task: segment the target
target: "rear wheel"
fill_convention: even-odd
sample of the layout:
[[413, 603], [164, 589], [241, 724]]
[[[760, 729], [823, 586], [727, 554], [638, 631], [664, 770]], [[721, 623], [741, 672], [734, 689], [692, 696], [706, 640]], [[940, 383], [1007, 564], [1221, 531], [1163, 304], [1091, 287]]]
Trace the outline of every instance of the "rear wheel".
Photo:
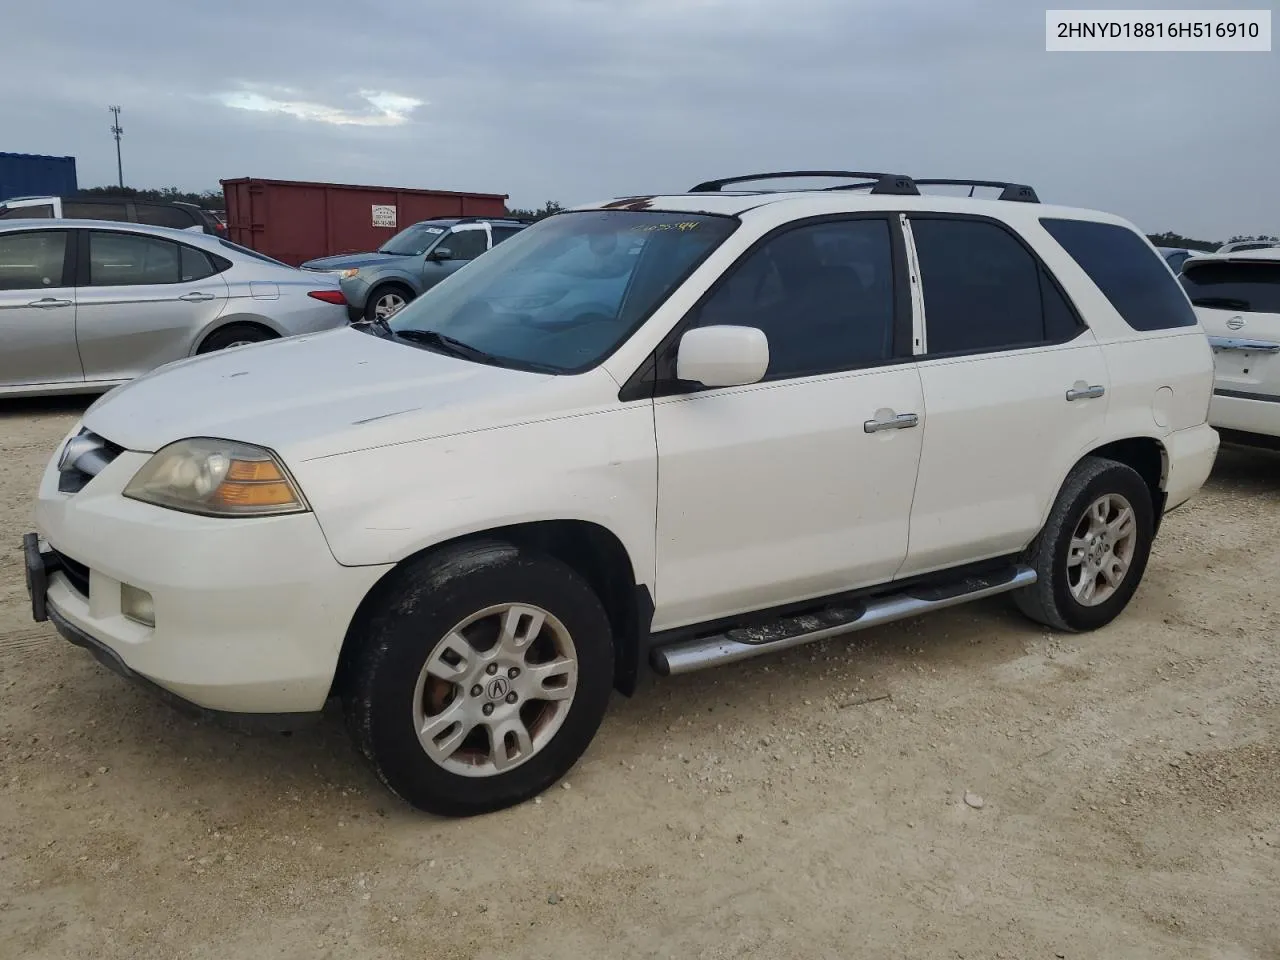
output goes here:
[[203, 354], [234, 347], [275, 339], [275, 335], [263, 328], [248, 324], [232, 324], [213, 332], [202, 342], [197, 352]]
[[1043, 530], [1027, 550], [1024, 558], [1038, 573], [1037, 583], [1012, 594], [1019, 609], [1033, 620], [1061, 631], [1092, 631], [1112, 621], [1128, 604], [1144, 575], [1154, 536], [1154, 511], [1150, 489], [1140, 475], [1125, 464], [1089, 456], [1078, 465], [1065, 482]]
[[553, 558], [494, 541], [467, 545], [412, 564], [381, 589], [373, 612], [352, 639], [359, 645], [344, 706], [356, 742], [386, 786], [415, 807], [440, 815], [465, 816], [496, 810], [530, 799], [560, 779], [581, 757], [603, 718], [612, 687], [613, 645], [609, 621], [595, 593], [574, 571]]
[[372, 290], [365, 307], [365, 317], [367, 321], [384, 320], [388, 319], [405, 306], [413, 297], [412, 293], [403, 287], [391, 285], [385, 285]]

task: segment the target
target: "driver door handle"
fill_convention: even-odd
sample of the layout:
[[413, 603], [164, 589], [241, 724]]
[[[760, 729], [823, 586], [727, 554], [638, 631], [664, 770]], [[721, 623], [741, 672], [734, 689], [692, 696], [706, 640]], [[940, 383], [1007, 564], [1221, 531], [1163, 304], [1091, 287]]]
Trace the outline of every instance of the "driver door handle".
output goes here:
[[1101, 385], [1088, 385], [1084, 381], [1080, 381], [1066, 392], [1066, 400], [1069, 402], [1084, 399], [1094, 399], [1102, 397], [1105, 393], [1105, 387]]
[[208, 293], [196, 291], [182, 295], [178, 299], [187, 302], [203, 302], [215, 299], [214, 295]]
[[869, 420], [864, 422], [864, 433], [874, 433], [889, 430], [896, 430], [916, 427], [920, 421], [918, 415], [914, 413], [905, 413], [896, 415], [890, 418], [881, 420]]

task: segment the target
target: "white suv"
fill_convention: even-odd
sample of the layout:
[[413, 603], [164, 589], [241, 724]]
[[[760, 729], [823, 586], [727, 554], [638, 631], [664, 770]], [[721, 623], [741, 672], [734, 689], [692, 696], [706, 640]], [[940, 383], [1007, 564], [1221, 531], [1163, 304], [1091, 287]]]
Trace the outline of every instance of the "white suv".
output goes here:
[[549, 217], [479, 258], [384, 322], [181, 361], [112, 392], [92, 406], [57, 451], [39, 486], [36, 533], [25, 540], [34, 612], [118, 671], [205, 710], [259, 723], [294, 725], [340, 696], [358, 745], [393, 792], [422, 809], [455, 816], [494, 810], [533, 797], [567, 772], [594, 736], [614, 687], [629, 694], [646, 666], [665, 676], [734, 661], [1006, 591], [1029, 617], [1060, 631], [1097, 629], [1119, 615], [1139, 585], [1162, 514], [1193, 496], [1212, 470], [1219, 437], [1206, 423], [1213, 378], [1212, 354], [1186, 295], [1156, 251], [1129, 223], [1105, 214], [1040, 205], [1029, 188], [1003, 184], [998, 201], [923, 195], [908, 176], [848, 173], [848, 189], [775, 192], [723, 189], [768, 176], [708, 182], [683, 195], [632, 197]]
[[1280, 247], [1214, 255], [1199, 255], [1186, 261], [1181, 278], [1216, 354], [1216, 379], [1209, 421], [1229, 441], [1280, 448]]

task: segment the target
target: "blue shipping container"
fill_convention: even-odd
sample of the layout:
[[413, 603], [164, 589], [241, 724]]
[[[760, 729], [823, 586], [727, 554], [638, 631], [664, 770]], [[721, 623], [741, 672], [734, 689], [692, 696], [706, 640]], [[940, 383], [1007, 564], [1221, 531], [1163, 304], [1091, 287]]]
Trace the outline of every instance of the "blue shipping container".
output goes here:
[[68, 196], [77, 193], [75, 158], [70, 156], [63, 157], [9, 153], [0, 152], [0, 201], [15, 197], [34, 196]]

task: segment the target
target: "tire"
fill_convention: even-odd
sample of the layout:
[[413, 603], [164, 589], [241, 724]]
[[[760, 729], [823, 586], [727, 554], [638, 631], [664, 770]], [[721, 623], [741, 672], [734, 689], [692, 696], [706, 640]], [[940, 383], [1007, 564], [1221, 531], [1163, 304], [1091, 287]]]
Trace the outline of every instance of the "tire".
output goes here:
[[[1020, 611], [1034, 621], [1059, 631], [1078, 632], [1093, 630], [1108, 624], [1124, 610], [1141, 582], [1150, 554], [1155, 530], [1152, 494], [1145, 480], [1128, 465], [1096, 457], [1087, 457], [1076, 466], [1062, 487], [1044, 528], [1024, 553], [1024, 561], [1035, 569], [1038, 582], [1011, 595]], [[1118, 525], [1126, 505], [1131, 513], [1130, 533], [1126, 536]], [[1110, 569], [1110, 575], [1094, 574], [1092, 596], [1087, 596], [1090, 571]], [[1101, 523], [1102, 509], [1095, 518], [1089, 511], [1103, 503], [1107, 522]], [[1123, 564], [1122, 573], [1110, 560]]]
[[[461, 817], [491, 812], [523, 802], [546, 790], [572, 768], [593, 738], [603, 718], [612, 690], [614, 649], [609, 620], [599, 599], [579, 574], [553, 558], [497, 540], [469, 544], [412, 562], [377, 589], [368, 615], [353, 625], [355, 649], [343, 704], [353, 739], [385, 785], [410, 805], [436, 815]], [[503, 644], [502, 629], [508, 625], [517, 639], [534, 635], [522, 654]], [[546, 615], [536, 633], [534, 611]], [[517, 718], [525, 740], [514, 731]]]
[[[391, 316], [414, 298], [414, 294], [408, 289], [402, 286], [394, 284], [385, 284], [375, 288], [368, 296], [364, 311], [365, 320], [372, 322], [380, 318], [384, 319]], [[385, 312], [379, 313], [380, 307]], [[394, 301], [399, 301], [397, 306]]]
[[274, 334], [260, 327], [250, 324], [232, 324], [215, 331], [207, 336], [198, 349], [197, 354], [205, 354], [232, 347], [267, 341], [276, 338]]

